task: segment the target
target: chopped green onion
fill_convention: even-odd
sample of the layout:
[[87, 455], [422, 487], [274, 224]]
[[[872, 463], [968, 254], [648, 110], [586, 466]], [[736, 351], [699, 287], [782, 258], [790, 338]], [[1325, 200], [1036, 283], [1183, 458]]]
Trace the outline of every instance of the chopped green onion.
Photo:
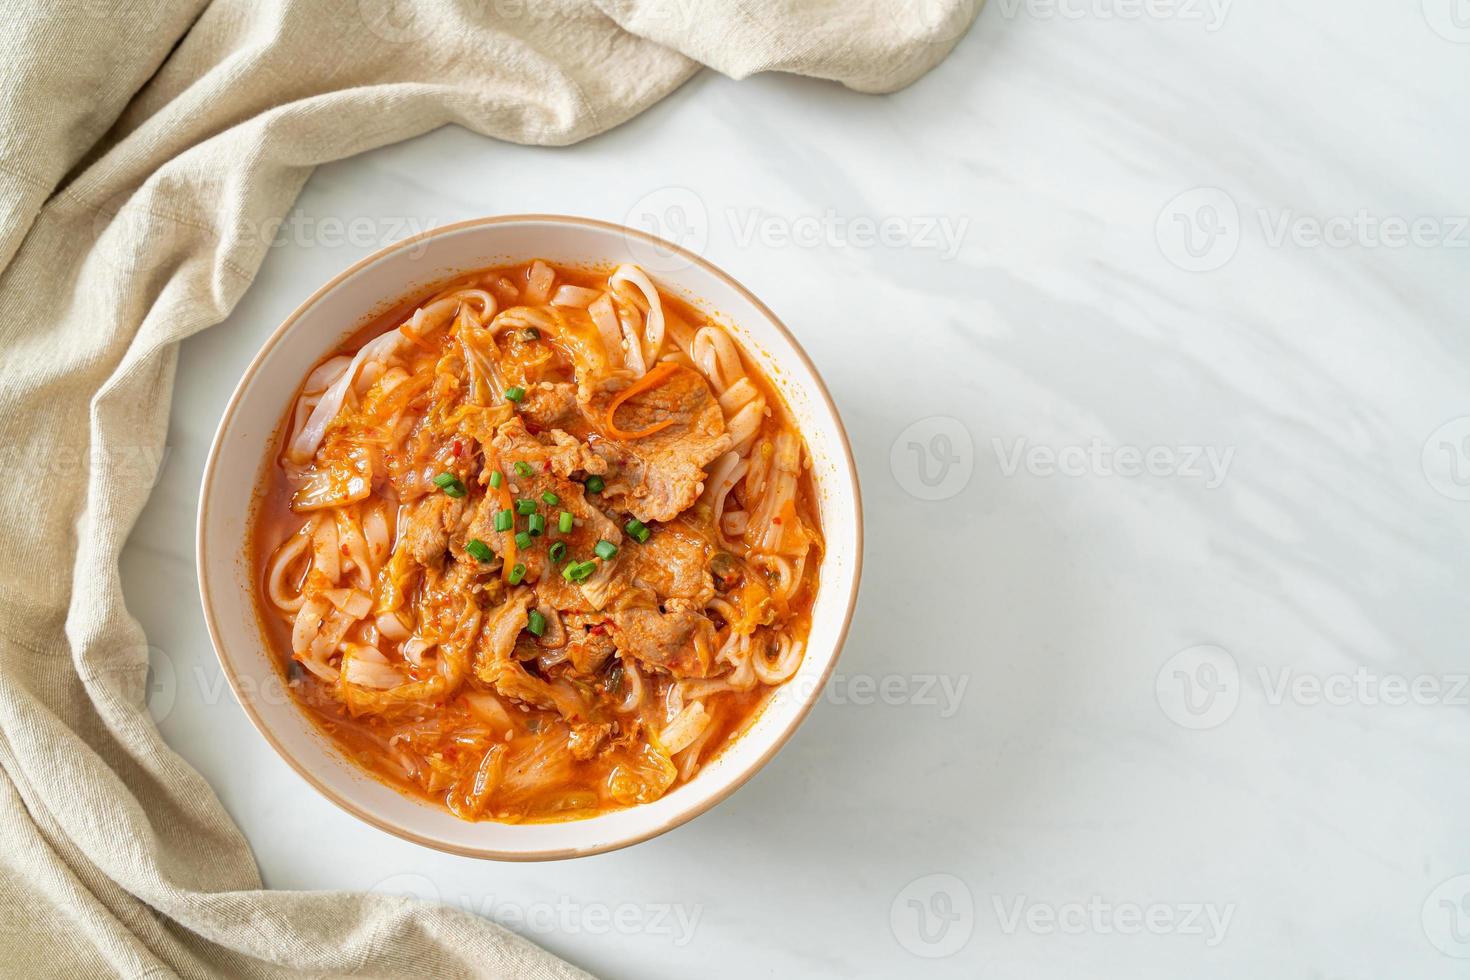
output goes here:
[[532, 543], [531, 535], [526, 532], [517, 532], [514, 539], [518, 548], [522, 550], [529, 549]]
[[549, 549], [549, 556], [553, 562], [560, 563], [565, 556], [567, 549], [565, 542], [557, 541], [552, 544]]
[[651, 533], [647, 527], [641, 522], [636, 519], [630, 519], [625, 525], [624, 529], [626, 533], [640, 543], [645, 543], [649, 538]]
[[526, 573], [526, 566], [521, 563], [517, 563], [513, 568], [509, 577], [509, 584], [514, 585], [520, 584], [523, 580]]
[[527, 499], [520, 499], [515, 502], [515, 510], [518, 515], [527, 515], [535, 513], [537, 506], [534, 500]]
[[585, 488], [588, 493], [601, 493], [605, 486], [605, 482], [601, 476], [592, 475], [585, 481]]
[[597, 563], [592, 561], [582, 562], [573, 561], [568, 564], [563, 571], [563, 577], [569, 581], [580, 582], [586, 580], [596, 571]]
[[541, 339], [541, 333], [538, 328], [533, 326], [525, 329], [524, 333], [525, 339], [533, 341]]
[[433, 478], [433, 483], [449, 496], [455, 498], [461, 498], [465, 496], [466, 490], [463, 484], [454, 474], [447, 472], [442, 472]]
[[479, 562], [489, 562], [494, 558], [494, 554], [492, 550], [484, 541], [477, 539], [471, 539], [465, 545], [465, 551]]
[[489, 479], [490, 486], [497, 489], [502, 486], [504, 479], [503, 474], [497, 470], [491, 472]]
[[617, 553], [618, 549], [612, 542], [605, 540], [599, 540], [594, 547], [594, 551], [596, 555], [604, 560], [611, 560]]
[[526, 395], [525, 388], [518, 386], [513, 386], [506, 389], [504, 393], [506, 400], [515, 403], [519, 403], [523, 401]]
[[514, 515], [511, 510], [507, 509], [496, 512], [494, 523], [494, 527], [497, 532], [501, 532], [510, 531], [514, 525]]
[[558, 528], [561, 533], [569, 533], [573, 530], [574, 520], [573, 515], [567, 511], [561, 511], [558, 518]]
[[549, 491], [541, 493], [541, 499], [547, 506], [556, 506], [559, 502], [559, 496], [553, 492]]
[[546, 620], [543, 614], [538, 610], [529, 610], [528, 616], [527, 631], [538, 637], [542, 636], [546, 627]]
[[531, 466], [527, 463], [523, 461], [517, 461], [512, 465], [515, 471], [521, 478], [528, 478], [532, 476], [534, 472]]
[[545, 532], [545, 518], [543, 514], [535, 513], [528, 518], [528, 530], [532, 536], [539, 536]]

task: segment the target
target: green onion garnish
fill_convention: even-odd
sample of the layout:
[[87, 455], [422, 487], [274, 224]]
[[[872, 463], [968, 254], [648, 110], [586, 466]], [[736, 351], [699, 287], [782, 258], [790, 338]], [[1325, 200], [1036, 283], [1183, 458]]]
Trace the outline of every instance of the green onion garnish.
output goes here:
[[605, 482], [602, 477], [594, 475], [588, 478], [585, 483], [585, 488], [588, 493], [599, 493], [605, 488]]
[[605, 540], [599, 540], [594, 547], [594, 551], [596, 555], [606, 561], [612, 559], [617, 553], [618, 549], [612, 542]]
[[497, 489], [502, 486], [504, 479], [503, 474], [497, 470], [491, 472], [489, 479], [490, 486]]
[[535, 513], [537, 506], [534, 500], [527, 499], [520, 499], [515, 502], [515, 510], [518, 515], [527, 515]]
[[549, 549], [549, 556], [554, 563], [560, 563], [565, 556], [567, 549], [565, 542], [557, 541], [552, 544]]
[[597, 569], [597, 563], [592, 561], [582, 562], [573, 561], [568, 564], [563, 571], [563, 577], [570, 581], [579, 582], [583, 581], [590, 577]]
[[543, 614], [537, 610], [529, 610], [528, 616], [527, 631], [538, 637], [542, 636], [546, 627], [546, 620]]
[[558, 528], [561, 533], [569, 533], [573, 530], [574, 520], [573, 515], [567, 511], [561, 511], [558, 518]]
[[559, 496], [553, 492], [549, 491], [541, 493], [541, 499], [547, 506], [556, 506], [559, 502]]
[[442, 472], [433, 478], [433, 483], [449, 496], [455, 498], [461, 498], [465, 496], [466, 490], [463, 484], [452, 472]]
[[521, 478], [528, 478], [532, 476], [534, 472], [531, 466], [527, 463], [523, 461], [517, 461], [512, 465], [515, 471]]
[[521, 583], [526, 573], [526, 569], [525, 565], [521, 563], [517, 563], [512, 569], [509, 578], [509, 584], [513, 585], [517, 585]]
[[497, 532], [501, 532], [510, 531], [514, 525], [514, 515], [511, 510], [507, 509], [496, 512], [494, 523], [494, 527]]
[[513, 386], [506, 389], [504, 393], [506, 400], [515, 403], [519, 403], [523, 401], [526, 395], [525, 388], [518, 386]]
[[636, 519], [630, 519], [625, 525], [624, 529], [626, 533], [640, 543], [645, 543], [649, 538], [651, 533], [647, 527], [641, 522]]
[[528, 520], [528, 530], [532, 536], [539, 536], [545, 532], [545, 518], [543, 514], [535, 513], [530, 516]]
[[492, 550], [484, 541], [477, 539], [471, 539], [465, 545], [465, 551], [479, 562], [489, 562], [494, 558], [494, 554]]
[[541, 333], [538, 328], [533, 326], [525, 329], [524, 333], [525, 339], [533, 341], [541, 339]]
[[522, 550], [529, 549], [532, 542], [531, 535], [524, 531], [515, 534], [515, 541], [518, 548]]

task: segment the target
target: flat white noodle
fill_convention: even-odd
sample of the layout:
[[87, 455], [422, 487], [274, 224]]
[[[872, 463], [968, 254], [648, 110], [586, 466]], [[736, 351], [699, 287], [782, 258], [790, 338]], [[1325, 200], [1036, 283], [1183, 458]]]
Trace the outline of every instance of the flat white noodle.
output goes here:
[[353, 574], [360, 587], [371, 592], [373, 585], [372, 577], [373, 573], [368, 547], [355, 513], [355, 507], [336, 510], [338, 533], [341, 548], [345, 548], [347, 556], [351, 559]]
[[664, 702], [664, 712], [666, 721], [671, 722], [684, 710], [685, 705], [682, 691], [678, 684], [670, 684], [666, 691]]
[[320, 401], [320, 393], [310, 394], [304, 394], [298, 400], [294, 410], [292, 423], [289, 437], [287, 441], [288, 446], [295, 442], [315, 407]]
[[[704, 499], [711, 509], [711, 519], [717, 529], [723, 529], [724, 506], [729, 493], [733, 488], [745, 475], [748, 469], [748, 464], [738, 452], [730, 451], [721, 456], [712, 467], [705, 485]], [[727, 539], [736, 535], [726, 534]]]
[[647, 371], [647, 366], [643, 354], [643, 346], [639, 338], [637, 325], [627, 319], [619, 317], [619, 322], [622, 335], [621, 348], [624, 352], [625, 360], [628, 370], [632, 371], [635, 377], [642, 377]]
[[569, 284], [564, 284], [558, 288], [551, 300], [553, 305], [576, 308], [587, 308], [604, 294], [596, 290]]
[[367, 591], [348, 588], [322, 590], [320, 593], [334, 608], [348, 616], [355, 621], [364, 618], [372, 609], [372, 597]]
[[317, 404], [306, 424], [288, 449], [288, 454], [293, 461], [303, 463], [311, 459], [319, 448], [327, 427], [339, 414], [347, 394], [362, 366], [369, 361], [387, 361], [407, 339], [396, 328], [365, 344], [356, 354], [347, 368], [330, 387]]
[[[375, 362], [378, 371], [386, 369], [388, 361], [408, 339], [400, 329], [393, 329], [368, 342], [354, 356], [315, 406], [307, 423], [289, 446], [287, 456], [296, 462], [303, 463], [312, 458], [319, 447], [328, 425], [338, 415], [347, 396], [364, 365]], [[415, 311], [407, 326], [416, 336], [423, 337], [445, 324], [466, 299], [478, 300], [482, 305], [482, 317], [489, 318], [495, 316], [496, 300], [490, 293], [475, 288], [459, 291]], [[312, 373], [314, 378], [326, 368], [329, 360]]]
[[312, 597], [306, 601], [298, 612], [293, 625], [292, 645], [294, 653], [300, 658], [309, 652], [312, 642], [320, 630], [323, 619], [330, 607], [326, 600], [319, 597]]
[[752, 657], [752, 667], [758, 679], [766, 685], [779, 685], [790, 679], [800, 666], [804, 648], [802, 642], [793, 640], [790, 636], [782, 635], [777, 639], [777, 655], [772, 661], [759, 653]]
[[402, 649], [405, 659], [418, 666], [422, 665], [425, 654], [433, 649], [437, 645], [418, 636], [413, 636], [404, 643]]
[[313, 537], [313, 570], [323, 576], [328, 583], [335, 584], [340, 576], [341, 560], [337, 527], [335, 520], [329, 515], [318, 522]]
[[525, 303], [534, 306], [545, 304], [550, 298], [555, 278], [555, 271], [545, 263], [538, 259], [533, 262], [528, 275], [528, 280], [525, 292]]
[[746, 661], [749, 657], [749, 646], [750, 638], [748, 633], [737, 633], [732, 629], [715, 657], [715, 662], [729, 664], [738, 670]]
[[737, 381], [744, 377], [744, 371], [734, 342], [723, 330], [712, 326], [704, 326], [697, 331], [691, 346], [691, 356], [699, 366], [718, 394], [722, 394]]
[[388, 690], [401, 685], [404, 680], [403, 676], [391, 666], [375, 647], [347, 643], [343, 658], [342, 678], [346, 683], [377, 690]]
[[271, 558], [267, 576], [267, 592], [273, 604], [285, 611], [298, 611], [305, 601], [305, 595], [299, 592], [294, 593], [294, 589], [286, 580], [286, 575], [312, 542], [312, 524], [308, 522], [289, 538], [281, 544]]
[[623, 684], [625, 691], [623, 699], [617, 706], [616, 710], [622, 713], [629, 713], [637, 710], [643, 699], [643, 684], [641, 675], [636, 666], [630, 662], [623, 662]]
[[351, 362], [352, 358], [347, 355], [337, 355], [320, 364], [308, 377], [303, 386], [303, 394], [319, 394], [331, 386], [341, 375]]
[[619, 266], [609, 278], [609, 285], [615, 288], [626, 283], [637, 289], [643, 295], [648, 307], [639, 355], [641, 363], [648, 364], [656, 362], [664, 343], [665, 319], [661, 300], [656, 288], [646, 274], [637, 265], [625, 264]]
[[382, 637], [392, 642], [400, 643], [409, 638], [410, 634], [410, 624], [405, 622], [398, 611], [390, 611], [379, 614], [375, 619], [375, 623]]
[[382, 565], [390, 553], [391, 543], [385, 512], [381, 503], [377, 503], [367, 509], [362, 521], [362, 528], [367, 545], [369, 558], [374, 572]]
[[743, 538], [747, 530], [749, 522], [749, 515], [747, 511], [740, 510], [722, 512], [719, 519], [719, 529], [724, 538], [731, 539]]
[[715, 391], [726, 421], [734, 451], [743, 455], [747, 453], [754, 441], [766, 412], [765, 398], [753, 382], [747, 377], [739, 354], [733, 341], [722, 329], [706, 325], [695, 332], [689, 355]]
[[660, 739], [666, 751], [671, 755], [680, 752], [690, 744], [705, 730], [711, 719], [701, 702], [697, 701], [687, 704], [660, 734]]
[[620, 324], [610, 296], [605, 293], [588, 306], [587, 310], [597, 329], [608, 357], [611, 358], [621, 347]]
[[699, 768], [699, 758], [704, 747], [716, 730], [712, 724], [706, 723], [702, 732], [683, 750], [682, 758], [677, 761], [680, 779], [687, 782]]
[[762, 501], [754, 518], [761, 536], [757, 543], [761, 551], [775, 554], [779, 549], [786, 529], [773, 520], [781, 514], [786, 505], [794, 498], [800, 471], [800, 442], [792, 432], [784, 430], [777, 435], [772, 460], [772, 474], [765, 497]]

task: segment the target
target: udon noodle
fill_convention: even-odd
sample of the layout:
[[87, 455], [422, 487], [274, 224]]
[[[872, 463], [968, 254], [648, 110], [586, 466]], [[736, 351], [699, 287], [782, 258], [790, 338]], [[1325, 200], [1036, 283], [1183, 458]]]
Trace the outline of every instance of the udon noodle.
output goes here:
[[297, 702], [352, 760], [398, 789], [443, 805], [462, 819], [516, 821], [578, 818], [657, 799], [709, 762], [748, 725], [769, 691], [792, 677], [801, 665], [823, 546], [804, 442], [779, 399], [724, 328], [664, 294], [636, 265], [589, 272], [537, 262], [469, 274], [378, 319], [309, 372], [288, 412], [252, 518], [261, 615]]

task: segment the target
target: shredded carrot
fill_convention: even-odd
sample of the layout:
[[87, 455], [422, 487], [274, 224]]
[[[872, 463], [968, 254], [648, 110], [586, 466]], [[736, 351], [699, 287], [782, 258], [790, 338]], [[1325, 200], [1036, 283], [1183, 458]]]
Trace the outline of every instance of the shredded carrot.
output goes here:
[[[502, 578], [508, 584], [519, 552], [515, 543], [515, 528], [513, 524], [510, 531], [500, 533], [504, 550], [501, 554], [502, 560]], [[496, 491], [499, 510], [513, 510], [513, 503], [509, 487], [509, 480], [502, 480], [500, 488], [491, 488]], [[498, 458], [491, 460], [487, 457], [487, 464], [496, 469], [500, 469], [500, 462]]]
[[672, 362], [665, 361], [657, 365], [642, 377], [617, 394], [610, 403], [605, 413], [603, 421], [606, 432], [613, 437], [621, 440], [628, 441], [639, 439], [657, 432], [673, 424], [672, 418], [654, 424], [644, 429], [633, 432], [620, 429], [615, 423], [615, 413], [622, 404], [635, 395], [651, 390], [663, 384], [678, 370], [679, 366]]

